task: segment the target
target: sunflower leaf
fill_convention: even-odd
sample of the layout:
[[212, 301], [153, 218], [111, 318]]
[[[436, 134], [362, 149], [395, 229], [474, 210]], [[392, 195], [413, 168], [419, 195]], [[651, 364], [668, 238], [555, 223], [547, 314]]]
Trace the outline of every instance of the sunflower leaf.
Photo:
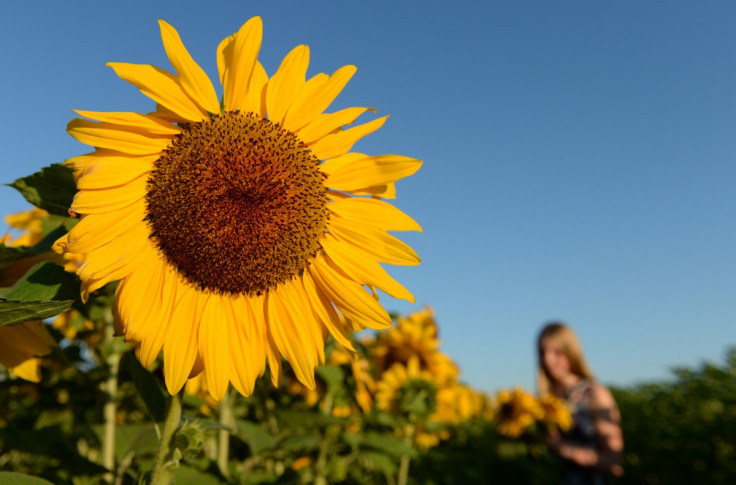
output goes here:
[[128, 371], [132, 378], [134, 384], [143, 400], [147, 410], [151, 415], [155, 422], [163, 422], [165, 415], [166, 405], [166, 401], [156, 378], [146, 369], [141, 364], [131, 351], [123, 355], [121, 362], [121, 366]]
[[17, 485], [52, 485], [50, 482], [41, 478], [17, 472], [12, 472], [2, 471], [0, 474], [0, 483], [11, 483]]
[[38, 320], [51, 317], [70, 309], [74, 301], [72, 300], [48, 301], [17, 301], [0, 298], [0, 326], [16, 324], [31, 320]]
[[9, 185], [19, 191], [28, 202], [55, 215], [68, 216], [68, 210], [72, 203], [73, 198], [76, 192], [76, 185], [74, 181], [72, 169], [57, 163], [44, 168], [40, 171], [29, 176], [17, 179]]
[[49, 262], [40, 262], [35, 265], [2, 296], [4, 299], [29, 302], [33, 301], [37, 302], [71, 300], [79, 299], [79, 290], [80, 284], [75, 275], [68, 273], [61, 267]]
[[4, 243], [0, 243], [0, 269], [5, 268], [18, 261], [27, 257], [33, 256], [33, 254], [25, 249], [21, 248], [11, 247], [6, 246]]

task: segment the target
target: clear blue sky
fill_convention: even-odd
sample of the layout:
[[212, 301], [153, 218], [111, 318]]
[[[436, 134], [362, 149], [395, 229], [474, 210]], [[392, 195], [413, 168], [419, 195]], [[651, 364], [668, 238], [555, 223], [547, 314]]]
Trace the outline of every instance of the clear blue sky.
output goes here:
[[[543, 321], [565, 319], [578, 331], [594, 370], [603, 382], [625, 384], [665, 377], [672, 366], [722, 360], [726, 347], [736, 343], [736, 16], [734, 2], [394, 2], [203, 2], [199, 1], [53, 2], [0, 2], [0, 90], [2, 97], [0, 181], [5, 183], [87, 150], [64, 132], [73, 109], [149, 111], [151, 102], [104, 65], [108, 61], [149, 63], [168, 68], [156, 20], [161, 17], [176, 27], [195, 59], [212, 75], [216, 74], [215, 50], [218, 42], [255, 14], [264, 17], [264, 38], [261, 59], [270, 75], [290, 48], [304, 42], [312, 48], [310, 73], [329, 72], [350, 62], [359, 68], [335, 106], [372, 106], [391, 117], [383, 128], [355, 146], [368, 154], [399, 153], [425, 160], [420, 173], [399, 184], [397, 205], [421, 222], [425, 233], [403, 236], [423, 257], [422, 266], [389, 270], [417, 296], [416, 305], [386, 300], [387, 307], [404, 313], [428, 303], [435, 308], [445, 351], [459, 363], [467, 382], [486, 391], [517, 384], [533, 389], [534, 339]], [[24, 210], [28, 204], [10, 188], [0, 187], [2, 213]]]

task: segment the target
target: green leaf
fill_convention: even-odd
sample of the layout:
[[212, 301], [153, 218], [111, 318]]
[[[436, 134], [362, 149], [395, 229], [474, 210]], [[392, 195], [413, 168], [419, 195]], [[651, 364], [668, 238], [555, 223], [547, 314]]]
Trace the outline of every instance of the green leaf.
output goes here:
[[174, 475], [173, 483], [190, 484], [196, 483], [198, 485], [218, 485], [222, 483], [218, 478], [211, 474], [209, 474], [182, 463], [177, 469]]
[[333, 394], [337, 394], [343, 389], [345, 380], [345, 374], [342, 368], [338, 366], [328, 365], [318, 366], [315, 373], [324, 380], [327, 386], [328, 393]]
[[365, 451], [358, 454], [358, 459], [365, 467], [375, 469], [387, 476], [395, 476], [397, 472], [396, 459], [383, 453], [375, 451]]
[[0, 243], [0, 269], [3, 269], [20, 260], [29, 257], [34, 256], [34, 253], [22, 248], [8, 247], [3, 243]]
[[305, 435], [300, 435], [290, 436], [283, 440], [279, 445], [279, 450], [285, 451], [287, 450], [304, 452], [305, 451], [317, 450], [322, 442], [322, 435], [316, 431]]
[[53, 164], [27, 177], [16, 179], [10, 186], [19, 191], [28, 202], [53, 214], [67, 216], [76, 191], [76, 185], [74, 181], [72, 169], [61, 164]]
[[331, 416], [316, 412], [302, 411], [295, 411], [277, 409], [274, 413], [282, 427], [295, 429], [302, 428], [310, 429], [311, 428], [319, 428], [335, 424], [344, 424], [346, 419]]
[[399, 440], [389, 435], [371, 431], [366, 433], [346, 434], [343, 438], [347, 443], [356, 448], [365, 447], [375, 449], [394, 456], [401, 456], [406, 455], [413, 457], [417, 457], [417, 451], [413, 446], [406, 444], [403, 440]]
[[8, 300], [24, 301], [75, 300], [79, 299], [80, 284], [75, 275], [67, 272], [61, 266], [48, 262], [38, 262], [2, 297]]
[[240, 439], [247, 443], [250, 448], [253, 455], [257, 455], [274, 448], [278, 442], [277, 438], [257, 424], [248, 421], [238, 420], [237, 423], [238, 432], [236, 434]]
[[51, 317], [70, 309], [73, 303], [73, 300], [49, 301], [11, 301], [0, 298], [0, 326], [16, 324], [31, 320], [39, 320]]
[[36, 477], [16, 472], [0, 472], [0, 483], [11, 485], [53, 485], [52, 483], [41, 478]]
[[149, 371], [143, 367], [135, 356], [133, 352], [129, 352], [124, 354], [121, 360], [121, 366], [127, 370], [131, 376], [134, 384], [144, 402], [146, 408], [155, 422], [163, 422], [165, 416], [166, 406], [166, 400], [159, 384], [155, 377]]

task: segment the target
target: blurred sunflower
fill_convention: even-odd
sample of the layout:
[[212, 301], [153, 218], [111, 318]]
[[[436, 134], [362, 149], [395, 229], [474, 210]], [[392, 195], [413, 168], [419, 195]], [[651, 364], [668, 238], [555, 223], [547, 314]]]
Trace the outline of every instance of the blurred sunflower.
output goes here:
[[412, 357], [406, 366], [400, 363], [395, 364], [381, 375], [381, 379], [377, 384], [377, 390], [375, 398], [377, 408], [385, 411], [414, 416], [421, 419], [427, 417], [437, 410], [437, 387], [431, 374], [420, 369], [418, 357]]
[[73, 167], [78, 190], [69, 213], [82, 215], [80, 223], [56, 243], [55, 250], [85, 255], [79, 271], [83, 298], [110, 281], [120, 280], [114, 308], [120, 329], [128, 340], [141, 343], [140, 362], [148, 367], [163, 349], [165, 381], [170, 393], [177, 393], [189, 377], [203, 370], [211, 395], [220, 400], [231, 382], [241, 394], [250, 395], [268, 360], [273, 382], [279, 381], [281, 354], [290, 362], [299, 380], [313, 389], [315, 367], [324, 361], [324, 342], [328, 332], [350, 349], [338, 311], [348, 319], [351, 328], [389, 328], [391, 319], [372, 294], [375, 287], [392, 296], [413, 301], [412, 295], [385, 272], [380, 263], [414, 265], [420, 263], [415, 251], [386, 231], [422, 230], [415, 221], [382, 199], [395, 197], [394, 182], [417, 171], [422, 162], [399, 155], [371, 156], [350, 151], [356, 141], [383, 126], [386, 116], [345, 129], [370, 108], [357, 107], [324, 113], [357, 69], [346, 65], [330, 75], [320, 73], [306, 80], [310, 49], [302, 44], [291, 51], [270, 78], [257, 58], [262, 40], [262, 20], [255, 16], [217, 46], [217, 67], [224, 94], [220, 101], [208, 77], [186, 50], [176, 30], [164, 21], [159, 21], [164, 48], [176, 74], [147, 64], [109, 63], [116, 73], [158, 104], [153, 113], [76, 111], [83, 117], [69, 122], [68, 133], [96, 150], [66, 161]]
[[436, 354], [440, 343], [437, 337], [437, 328], [434, 318], [434, 313], [431, 308], [427, 307], [410, 315], [397, 317], [396, 325], [366, 341], [373, 361], [383, 370], [389, 369], [394, 363], [401, 363], [406, 365], [413, 356], [418, 356], [422, 369], [427, 369]]
[[20, 235], [15, 238], [11, 238], [9, 234], [4, 238], [6, 245], [16, 247], [32, 247], [42, 239], [43, 229], [42, 219], [48, 216], [48, 212], [35, 207], [29, 210], [7, 215], [5, 217], [5, 223], [11, 228], [22, 231]]
[[34, 382], [40, 382], [41, 377], [40, 368], [41, 361], [40, 357], [49, 354], [57, 345], [41, 321], [30, 321], [10, 326], [0, 326], [0, 363], [20, 378]]
[[498, 432], [503, 435], [514, 438], [519, 436], [523, 433], [538, 420], [544, 418], [544, 411], [535, 396], [518, 387], [510, 391], [505, 389], [498, 392], [495, 401], [495, 416], [498, 421], [497, 428]]
[[573, 425], [573, 419], [570, 410], [564, 401], [549, 393], [540, 398], [539, 401], [544, 413], [542, 420], [550, 427], [559, 427], [559, 430], [566, 431]]
[[482, 396], [468, 386], [456, 382], [455, 384], [439, 388], [437, 392], [437, 411], [431, 418], [432, 420], [447, 424], [455, 425], [475, 417], [479, 416], [482, 406]]

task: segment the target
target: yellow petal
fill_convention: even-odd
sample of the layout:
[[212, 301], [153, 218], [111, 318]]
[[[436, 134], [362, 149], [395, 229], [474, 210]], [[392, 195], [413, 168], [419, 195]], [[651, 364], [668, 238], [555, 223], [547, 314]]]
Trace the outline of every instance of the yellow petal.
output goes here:
[[376, 262], [365, 257], [366, 252], [351, 250], [351, 246], [340, 242], [329, 232], [319, 241], [329, 258], [350, 278], [359, 283], [376, 287], [396, 298], [414, 302], [414, 297], [409, 291], [394, 279]]
[[356, 66], [348, 65], [339, 69], [332, 74], [326, 82], [317, 83], [320, 79], [313, 84], [317, 84], [316, 89], [310, 89], [309, 82], [298, 99], [295, 100], [294, 105], [288, 112], [284, 121], [284, 127], [294, 132], [306, 125], [311, 120], [321, 114], [334, 100], [357, 70]]
[[182, 42], [178, 32], [169, 24], [162, 20], [159, 20], [163, 44], [170, 62], [177, 72], [181, 86], [188, 95], [207, 112], [219, 115], [220, 107], [217, 95], [211, 81], [204, 71], [193, 59]]
[[309, 48], [305, 45], [300, 45], [291, 50], [284, 59], [276, 72], [268, 82], [266, 93], [267, 110], [269, 120], [277, 124], [282, 125], [287, 112], [303, 87], [309, 60]]
[[68, 133], [79, 141], [91, 146], [110, 149], [133, 155], [145, 155], [159, 153], [170, 143], [172, 136], [151, 134], [139, 129], [103, 122], [99, 123], [78, 118], [71, 121], [67, 126]]
[[151, 298], [151, 304], [150, 311], [143, 315], [137, 316], [151, 323], [139, 325], [145, 325], [151, 329], [141, 342], [139, 355], [139, 359], [142, 365], [147, 368], [153, 363], [163, 348], [164, 341], [168, 328], [168, 322], [171, 315], [176, 286], [171, 283], [176, 277], [175, 272], [159, 258], [155, 258], [150, 262], [157, 266], [157, 271], [152, 272], [151, 282], [147, 282], [149, 290], [143, 293], [145, 298]]
[[221, 42], [218, 48], [218, 69], [224, 90], [224, 107], [226, 111], [245, 110], [247, 97], [252, 75], [261, 45], [263, 25], [260, 17], [253, 17], [243, 24], [237, 33]]
[[232, 362], [231, 382], [236, 389], [245, 396], [251, 396], [256, 380], [265, 371], [265, 346], [268, 345], [261, 327], [263, 323], [256, 320], [247, 297], [241, 296], [230, 300], [231, 306], [230, 310], [233, 314], [232, 318], [228, 319], [230, 326], [229, 333], [230, 337], [229, 346]]
[[391, 319], [385, 309], [364, 289], [362, 285], [352, 280], [343, 272], [325, 257], [318, 255], [312, 262], [309, 271], [313, 278], [319, 291], [323, 293], [328, 299], [334, 302], [336, 307], [349, 319], [362, 326], [375, 329], [383, 329], [391, 326]]
[[149, 175], [158, 157], [158, 153], [153, 155], [139, 156], [130, 156], [108, 157], [102, 158], [95, 162], [91, 162], [83, 169], [79, 170], [75, 168], [75, 176], [78, 190], [100, 189], [117, 187], [126, 184], [143, 175]]
[[82, 216], [80, 220], [69, 232], [66, 248], [66, 252], [79, 253], [85, 253], [104, 245], [118, 238], [132, 229], [135, 224], [146, 224], [143, 220], [146, 214], [144, 204], [135, 204], [129, 208], [99, 214], [87, 215]]
[[308, 145], [338, 130], [343, 126], [352, 124], [357, 118], [368, 110], [375, 111], [374, 109], [365, 107], [354, 107], [341, 110], [334, 113], [318, 115], [304, 127], [297, 131], [297, 134], [304, 143]]
[[345, 347], [351, 351], [355, 352], [354, 346], [350, 340], [346, 330], [332, 304], [322, 293], [318, 291], [315, 283], [310, 273], [306, 271], [302, 276], [302, 283], [310, 304], [319, 320], [325, 325], [336, 340]]
[[146, 133], [164, 135], [175, 135], [181, 133], [181, 128], [162, 118], [152, 115], [143, 114], [134, 112], [102, 112], [78, 110], [71, 110], [82, 116], [97, 121], [134, 128], [136, 128]]
[[208, 119], [209, 115], [206, 110], [186, 94], [177, 77], [162, 69], [147, 64], [112, 63], [107, 63], [116, 73], [120, 78], [136, 86], [142, 93], [173, 112], [187, 120], [195, 122]]
[[410, 217], [394, 206], [384, 201], [376, 199], [358, 198], [349, 197], [349, 198], [336, 199], [327, 204], [329, 210], [339, 217], [352, 221], [364, 223], [381, 229], [393, 231], [422, 231], [421, 227]]
[[279, 287], [277, 291], [269, 291], [266, 297], [267, 316], [266, 320], [269, 333], [280, 352], [291, 365], [298, 379], [310, 389], [315, 389], [314, 370], [319, 363], [314, 351], [317, 344], [310, 336], [310, 332], [305, 327], [315, 323], [301, 320], [303, 316], [295, 303], [299, 298], [295, 295], [293, 283], [288, 282]]
[[76, 193], [73, 200], [71, 209], [78, 214], [96, 214], [103, 213], [120, 209], [127, 207], [137, 202], [143, 203], [142, 199], [146, 196], [147, 176], [142, 176], [126, 184], [114, 188], [97, 190], [81, 190]]
[[249, 87], [245, 102], [243, 107], [244, 111], [250, 111], [255, 113], [264, 118], [266, 117], [266, 89], [268, 81], [268, 75], [260, 62], [256, 62], [252, 73]]
[[366, 123], [335, 133], [325, 136], [319, 140], [309, 145], [312, 151], [319, 159], [324, 160], [342, 155], [349, 151], [355, 143], [361, 138], [379, 129], [389, 117], [385, 116]]
[[164, 343], [164, 372], [167, 389], [172, 395], [178, 393], [184, 385], [192, 370], [199, 351], [198, 344], [199, 326], [204, 308], [209, 296], [180, 281], [176, 296], [177, 301], [174, 307]]
[[358, 153], [349, 153], [330, 159], [321, 164], [320, 169], [328, 175], [325, 185], [335, 190], [350, 191], [367, 187], [383, 185], [395, 182], [400, 179], [414, 174], [422, 165], [421, 161], [413, 158], [397, 155], [389, 155], [369, 156]]
[[323, 84], [329, 80], [329, 75], [323, 73], [319, 73], [305, 82], [299, 91], [286, 115], [282, 124], [282, 128], [295, 132], [306, 124], [309, 119], [303, 119], [304, 117], [300, 112], [300, 107], [305, 104]]
[[231, 337], [230, 332], [231, 322], [233, 318], [229, 296], [211, 295], [204, 308], [199, 329], [199, 352], [203, 361], [208, 390], [211, 396], [219, 402], [225, 394], [229, 383], [231, 369], [230, 364], [231, 358], [229, 344]]
[[397, 265], [418, 265], [421, 261], [415, 251], [409, 246], [397, 238], [386, 233], [382, 230], [338, 217], [330, 219], [330, 232], [337, 240], [350, 247], [355, 251], [365, 253], [359, 258], [370, 258], [382, 262]]
[[28, 358], [20, 363], [19, 365], [12, 367], [8, 367], [8, 369], [19, 377], [28, 381], [36, 383], [39, 383], [41, 379], [41, 370], [40, 372], [41, 359], [37, 358]]

